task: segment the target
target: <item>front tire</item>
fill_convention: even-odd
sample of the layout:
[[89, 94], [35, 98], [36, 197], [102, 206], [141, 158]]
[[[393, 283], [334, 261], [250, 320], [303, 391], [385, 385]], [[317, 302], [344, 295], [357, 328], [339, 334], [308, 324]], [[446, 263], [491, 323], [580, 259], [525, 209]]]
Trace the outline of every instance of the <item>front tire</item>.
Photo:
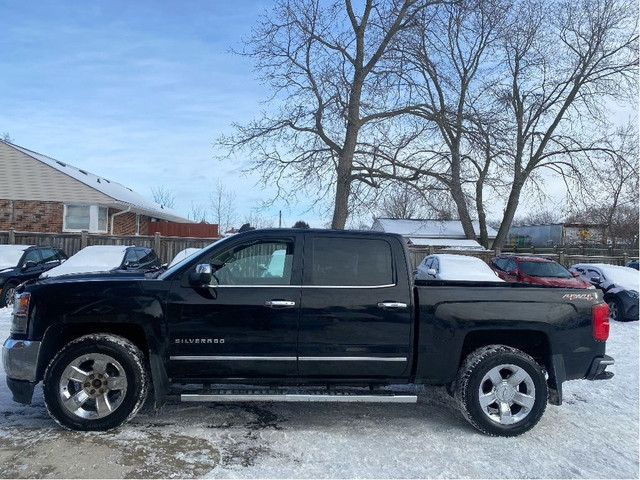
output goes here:
[[538, 423], [546, 408], [548, 391], [544, 372], [532, 357], [517, 349], [502, 345], [490, 345], [476, 350], [467, 357], [460, 368], [455, 385], [455, 397], [464, 416], [475, 428], [486, 434], [493, 436], [517, 436], [530, 430]]
[[53, 359], [46, 369], [43, 388], [45, 403], [48, 411], [55, 421], [65, 428], [84, 431], [107, 430], [120, 426], [132, 418], [144, 403], [148, 389], [148, 381], [145, 356], [138, 347], [125, 338], [109, 334], [91, 334], [79, 338], [66, 345]]
[[17, 284], [13, 282], [7, 282], [2, 289], [2, 293], [0, 296], [0, 307], [13, 307], [15, 291]]

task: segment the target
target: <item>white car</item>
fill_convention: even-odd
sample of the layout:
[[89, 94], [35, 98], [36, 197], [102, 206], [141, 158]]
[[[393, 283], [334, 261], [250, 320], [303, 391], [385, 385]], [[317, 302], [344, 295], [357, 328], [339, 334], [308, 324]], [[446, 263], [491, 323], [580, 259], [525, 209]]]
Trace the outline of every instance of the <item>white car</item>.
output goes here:
[[503, 282], [497, 275], [483, 260], [471, 256], [451, 254], [433, 254], [424, 258], [422, 262], [418, 265], [415, 275], [415, 280], [439, 280], [462, 281], [480, 281]]
[[144, 271], [159, 267], [160, 263], [158, 258], [153, 249], [146, 247], [128, 246], [96, 245], [83, 248], [60, 265], [41, 274], [40, 278], [55, 277], [65, 275], [107, 272], [115, 272], [144, 275]]
[[199, 248], [194, 248], [190, 247], [192, 248], [187, 248], [182, 250], [176, 254], [168, 266], [168, 268], [169, 268], [191, 256], [197, 252], [201, 251], [203, 249]]

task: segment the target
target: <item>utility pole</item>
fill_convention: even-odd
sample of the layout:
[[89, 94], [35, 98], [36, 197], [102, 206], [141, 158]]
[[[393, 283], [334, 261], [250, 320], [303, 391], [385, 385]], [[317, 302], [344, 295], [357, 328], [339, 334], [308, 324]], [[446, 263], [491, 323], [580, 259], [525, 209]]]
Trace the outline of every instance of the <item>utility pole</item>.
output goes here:
[[279, 212], [279, 228], [282, 228], [282, 213], [280, 209]]

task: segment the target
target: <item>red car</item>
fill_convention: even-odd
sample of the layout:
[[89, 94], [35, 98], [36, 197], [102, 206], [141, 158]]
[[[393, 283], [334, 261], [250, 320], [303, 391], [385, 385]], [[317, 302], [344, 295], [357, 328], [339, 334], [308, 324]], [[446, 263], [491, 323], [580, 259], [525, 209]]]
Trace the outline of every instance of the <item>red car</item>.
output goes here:
[[577, 288], [594, 288], [591, 284], [580, 278], [555, 261], [547, 258], [541, 257], [510, 255], [505, 254], [494, 257], [491, 261], [491, 266], [496, 272], [501, 279], [510, 282], [518, 282], [562, 287]]

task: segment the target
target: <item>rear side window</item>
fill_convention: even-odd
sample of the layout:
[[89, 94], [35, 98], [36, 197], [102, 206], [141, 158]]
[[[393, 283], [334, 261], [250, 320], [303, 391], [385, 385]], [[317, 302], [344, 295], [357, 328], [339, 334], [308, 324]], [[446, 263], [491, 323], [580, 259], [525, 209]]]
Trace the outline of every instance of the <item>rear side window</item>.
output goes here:
[[392, 257], [390, 245], [385, 241], [376, 239], [319, 237], [314, 239], [312, 250], [312, 262], [311, 285], [326, 286], [377, 286], [394, 284], [393, 278]]
[[140, 257], [140, 263], [144, 265], [154, 262], [158, 259], [153, 249], [140, 249], [138, 253]]
[[43, 263], [54, 262], [59, 260], [59, 258], [56, 251], [52, 248], [43, 248], [42, 250], [41, 248], [42, 261]]

